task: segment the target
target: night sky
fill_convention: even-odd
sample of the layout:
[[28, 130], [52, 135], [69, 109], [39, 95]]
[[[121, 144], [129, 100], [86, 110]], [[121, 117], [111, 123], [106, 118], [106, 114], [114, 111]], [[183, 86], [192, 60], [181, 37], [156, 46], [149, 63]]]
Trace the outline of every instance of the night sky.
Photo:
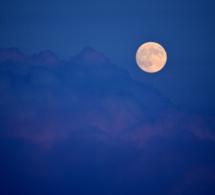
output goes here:
[[[215, 3], [211, 0], [192, 0], [188, 1], [156, 0], [117, 0], [87, 0], [0, 0], [0, 194], [5, 195], [56, 195], [89, 195], [152, 195], [156, 194], [167, 195], [215, 195], [215, 64], [214, 60], [215, 42]], [[166, 66], [158, 73], [145, 73], [135, 63], [135, 55], [139, 45], [150, 41], [157, 42], [165, 48], [168, 57]]]

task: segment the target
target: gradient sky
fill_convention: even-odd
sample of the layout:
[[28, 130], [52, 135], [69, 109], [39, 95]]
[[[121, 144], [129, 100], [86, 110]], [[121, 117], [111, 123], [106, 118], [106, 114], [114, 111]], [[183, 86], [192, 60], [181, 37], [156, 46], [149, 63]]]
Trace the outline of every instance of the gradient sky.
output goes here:
[[[215, 40], [214, 36], [215, 32], [214, 24], [215, 14], [213, 1], [209, 0], [174, 1], [166, 0], [161, 2], [157, 0], [143, 1], [136, 0], [118, 1], [100, 1], [96, 0], [90, 1], [83, 0], [77, 1], [62, 0], [62, 1], [39, 0], [23, 1], [8, 0], [0, 2], [0, 23], [1, 27], [0, 36], [0, 47], [6, 48], [15, 46], [28, 55], [32, 55], [46, 49], [50, 49], [59, 55], [61, 59], [67, 59], [79, 53], [84, 47], [89, 46], [103, 53], [115, 64], [128, 70], [134, 78], [151, 84], [160, 90], [168, 97], [177, 104], [190, 105], [208, 111], [213, 111], [209, 108], [215, 109], [214, 101], [215, 97], [213, 90], [215, 69], [213, 65], [213, 55], [215, 44]], [[138, 47], [143, 43], [150, 41], [159, 42], [167, 50], [168, 58], [168, 62], [166, 68], [161, 73], [154, 75], [145, 74], [138, 69], [135, 62], [135, 54]]]
[[[215, 82], [214, 50], [215, 46], [215, 11], [214, 2], [210, 0], [188, 1], [153, 0], [147, 1], [132, 0], [122, 1], [52, 0], [41, 0], [23, 1], [8, 0], [0, 2], [0, 149], [0, 193], [4, 195], [29, 194], [81, 194], [123, 195], [156, 194], [174, 195], [181, 194], [190, 195], [215, 194], [215, 92], [214, 88]], [[135, 59], [136, 51], [140, 45], [149, 41], [158, 42], [165, 48], [168, 56], [167, 63], [163, 70], [155, 74], [144, 73], [136, 64]]]

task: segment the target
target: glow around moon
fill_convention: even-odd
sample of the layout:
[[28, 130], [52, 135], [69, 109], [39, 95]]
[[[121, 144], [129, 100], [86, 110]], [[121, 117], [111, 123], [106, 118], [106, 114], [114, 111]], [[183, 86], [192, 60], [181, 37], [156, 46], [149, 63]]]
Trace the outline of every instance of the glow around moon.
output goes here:
[[142, 70], [146, 72], [153, 73], [160, 71], [165, 65], [167, 60], [167, 55], [165, 50], [160, 44], [153, 42], [147, 42], [139, 47], [136, 53], [136, 61], [138, 65]]

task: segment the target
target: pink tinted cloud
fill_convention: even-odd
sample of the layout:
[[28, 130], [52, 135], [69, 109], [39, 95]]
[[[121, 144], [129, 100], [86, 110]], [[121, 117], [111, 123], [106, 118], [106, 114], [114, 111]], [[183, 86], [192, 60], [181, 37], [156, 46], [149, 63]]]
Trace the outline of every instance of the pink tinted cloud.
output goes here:
[[[14, 120], [20, 124], [19, 130], [14, 134], [42, 145], [52, 145], [60, 140], [66, 139], [70, 139], [74, 131], [78, 132], [79, 130], [97, 128], [97, 133], [93, 130], [93, 135], [94, 139], [109, 140], [112, 138], [118, 138], [127, 142], [132, 142], [139, 146], [144, 146], [148, 141], [157, 136], [170, 138], [176, 136], [182, 131], [186, 131], [191, 133], [197, 138], [201, 140], [210, 140], [215, 141], [215, 132], [214, 134], [215, 125], [213, 117], [204, 117], [203, 115], [186, 113], [188, 112], [176, 109], [173, 105], [166, 105], [165, 98], [152, 88], [148, 89], [143, 85], [138, 84], [130, 77], [126, 77], [126, 82], [130, 85], [120, 85], [115, 88], [116, 83], [112, 83], [106, 90], [104, 95], [98, 95], [92, 92], [89, 93], [87, 88], [83, 91], [75, 90], [70, 86], [61, 85], [61, 80], [56, 72], [49, 71], [45, 69], [38, 70], [33, 66], [30, 76], [30, 82], [36, 89], [33, 90], [26, 87], [30, 91], [23, 94], [24, 102], [29, 99], [36, 104], [43, 105], [58, 110], [62, 108], [70, 108], [71, 104], [84, 105], [88, 102], [91, 104], [96, 103], [88, 109], [81, 109], [77, 111], [70, 110], [69, 113], [64, 116], [68, 118], [67, 126], [57, 116], [54, 118], [48, 118], [42, 123], [38, 118], [41, 113], [37, 113], [36, 109], [30, 110], [35, 114], [24, 113], [30, 118], [26, 121], [18, 118]], [[93, 69], [97, 72], [96, 78], [98, 85], [105, 74], [111, 83], [111, 76], [114, 75], [120, 80], [124, 72], [110, 64], [107, 58], [101, 54], [90, 48], [85, 48], [80, 54], [71, 60], [76, 63], [70, 66], [79, 65], [84, 73], [86, 66], [95, 65]], [[59, 60], [57, 56], [51, 51], [44, 51], [28, 59], [29, 64], [38, 66], [41, 65], [49, 65], [58, 64]], [[14, 59], [19, 61], [25, 57], [16, 48], [3, 52], [2, 56], [7, 56], [7, 59]], [[149, 109], [158, 109], [163, 110], [159, 113], [156, 113], [155, 117], [151, 119]], [[76, 78], [80, 80], [71, 80], [70, 83], [79, 83], [83, 78]], [[119, 90], [126, 91], [126, 95], [120, 95]], [[85, 135], [81, 133], [79, 136], [90, 137], [90, 132]], [[69, 114], [75, 115], [75, 120], [70, 118]], [[110, 72], [105, 70], [110, 65]], [[56, 92], [60, 87], [60, 91], [56, 96]], [[120, 75], [115, 75], [117, 70]], [[87, 71], [85, 76], [89, 76]], [[159, 109], [167, 106], [165, 109]], [[100, 74], [103, 70], [104, 74]]]
[[[52, 119], [50, 115], [43, 123], [40, 123], [36, 116], [29, 115], [28, 123], [26, 124], [19, 119], [18, 120], [22, 125], [19, 132], [18, 130], [15, 135], [36, 143], [46, 148], [50, 148], [59, 141], [73, 139], [74, 134], [77, 139], [90, 139], [103, 141], [111, 144], [112, 140], [116, 138], [127, 142], [131, 142], [138, 147], [145, 147], [150, 140], [156, 137], [171, 138], [176, 136], [185, 131], [194, 135], [199, 140], [209, 140], [214, 141], [214, 132], [212, 127], [210, 127], [206, 124], [199, 126], [195, 119], [191, 118], [187, 119], [187, 115], [177, 110], [173, 111], [174, 110], [167, 111], [153, 121], [148, 120], [146, 115], [138, 106], [134, 101], [126, 99], [119, 99], [119, 97], [106, 96], [102, 102], [98, 102], [98, 107], [96, 108], [73, 113], [72, 117], [66, 115], [67, 119], [63, 121], [58, 119], [57, 117]], [[204, 121], [205, 119], [201, 116], [197, 121]], [[98, 131], [93, 131], [94, 127]], [[81, 133], [83, 128], [85, 131]]]
[[[203, 164], [191, 167], [183, 173], [183, 179], [174, 186], [172, 188], [168, 194], [170, 195], [175, 194], [186, 194], [189, 190], [189, 194], [197, 194], [195, 193], [202, 194], [207, 194], [211, 191], [214, 191], [215, 187], [214, 188], [215, 178], [215, 168], [214, 164], [210, 164], [206, 163], [208, 164]], [[206, 192], [203, 192], [199, 190], [207, 191]]]
[[59, 59], [57, 55], [53, 52], [49, 50], [45, 50], [43, 51], [38, 54], [36, 54], [28, 58], [28, 63], [32, 65], [40, 66], [42, 65], [46, 65], [50, 66], [55, 65], [59, 62]]
[[151, 139], [158, 136], [161, 137], [170, 138], [178, 135], [182, 132], [188, 134], [190, 133], [198, 139], [201, 140], [206, 140], [215, 141], [215, 134], [214, 118], [208, 117], [204, 117], [203, 115], [191, 114], [187, 114], [186, 111], [176, 109], [172, 108], [165, 111], [158, 117], [152, 122], [148, 121], [149, 122], [140, 122], [137, 126], [133, 128], [133, 130], [123, 135], [127, 141], [131, 141], [135, 143], [140, 146], [144, 146]]
[[210, 116], [206, 117], [200, 115], [195, 113], [196, 114], [192, 114], [189, 118], [189, 122], [187, 122], [187, 129], [190, 129], [193, 134], [197, 137], [202, 140], [210, 140], [215, 141], [215, 122], [214, 124], [215, 118]]
[[105, 112], [105, 118], [109, 121], [109, 125], [102, 125], [98, 119], [97, 120], [97, 116], [99, 115], [99, 113], [93, 117], [93, 121], [98, 124], [100, 124], [100, 127], [105, 131], [113, 135], [121, 135], [121, 133], [128, 130], [129, 129], [141, 120], [144, 120], [145, 116], [144, 114], [145, 114], [140, 108], [137, 102], [133, 99], [129, 97], [124, 96], [120, 96], [116, 94], [108, 94], [102, 98], [101, 101], [101, 107], [103, 111], [104, 114]]
[[185, 183], [191, 186], [197, 184], [197, 185], [203, 183], [209, 183], [207, 182], [215, 183], [215, 166], [211, 164], [204, 164], [193, 168], [186, 173], [185, 176]]
[[26, 58], [22, 52], [19, 52], [21, 51], [17, 48], [11, 48], [7, 49], [0, 49], [0, 63], [2, 63], [6, 61], [11, 61], [15, 63], [24, 63], [26, 60]]
[[47, 66], [56, 65], [59, 61], [59, 59], [57, 55], [53, 52], [49, 50], [45, 50], [41, 52], [38, 54], [34, 54], [33, 56], [27, 57], [17, 48], [11, 48], [7, 49], [0, 49], [0, 63], [3, 63], [8, 61], [19, 64], [26, 64], [38, 66], [42, 66], [46, 65]]
[[8, 125], [10, 131], [6, 132], [5, 136], [12, 136], [24, 139], [30, 142], [37, 144], [43, 148], [47, 150], [49, 150], [59, 141], [66, 139], [74, 128], [74, 126], [67, 120], [63, 123], [61, 119], [55, 117], [50, 111], [45, 114], [49, 116], [44, 116], [41, 112], [36, 109], [30, 108], [25, 109], [23, 108], [22, 110], [18, 110], [13, 113], [13, 122]]
[[72, 61], [80, 65], [85, 66], [86, 66], [86, 67], [91, 65], [96, 66], [101, 66], [105, 64], [109, 63], [109, 60], [102, 54], [98, 52], [92, 48], [88, 47], [85, 48], [80, 52], [81, 53], [71, 59], [71, 61]]

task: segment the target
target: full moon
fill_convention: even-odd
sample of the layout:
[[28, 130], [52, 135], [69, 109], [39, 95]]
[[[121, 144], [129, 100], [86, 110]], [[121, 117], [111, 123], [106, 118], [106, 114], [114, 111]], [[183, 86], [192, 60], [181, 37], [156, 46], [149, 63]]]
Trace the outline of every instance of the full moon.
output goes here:
[[154, 73], [159, 71], [165, 66], [167, 59], [167, 55], [165, 50], [160, 44], [153, 42], [149, 42], [145, 43], [139, 47], [136, 53], [136, 61], [139, 67], [144, 71], [150, 73]]

